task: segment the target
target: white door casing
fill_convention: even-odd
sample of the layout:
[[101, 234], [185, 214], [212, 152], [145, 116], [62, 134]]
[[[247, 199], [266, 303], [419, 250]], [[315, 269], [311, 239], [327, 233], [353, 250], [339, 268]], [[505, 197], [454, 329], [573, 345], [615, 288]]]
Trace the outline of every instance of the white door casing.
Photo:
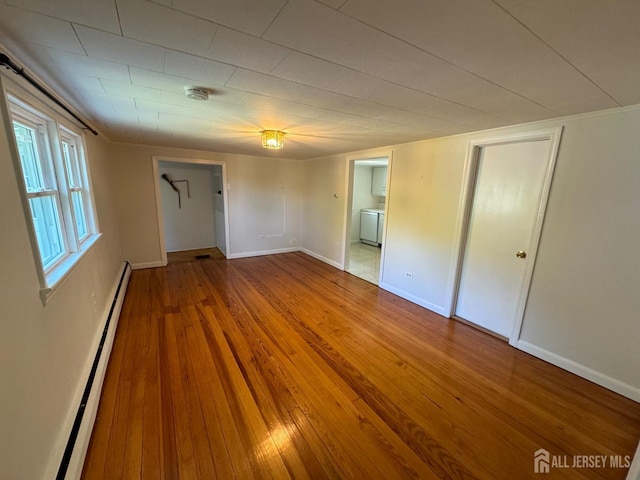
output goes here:
[[[519, 337], [541, 231], [562, 129], [558, 128], [514, 137], [489, 139], [473, 142], [469, 145], [456, 234], [457, 251], [448, 286], [448, 312], [475, 323], [508, 338], [513, 346]], [[526, 251], [526, 259], [516, 258], [518, 250]]]
[[467, 232], [456, 306], [456, 316], [472, 322], [505, 337], [509, 337], [514, 322], [527, 264], [532, 258], [516, 258], [516, 251], [529, 252], [536, 215], [543, 184], [549, 143], [548, 139], [535, 141], [488, 146], [480, 148], [477, 166], [476, 181]]
[[[346, 161], [346, 172], [344, 186], [345, 208], [343, 222], [343, 231], [342, 260], [340, 264], [335, 266], [340, 269], [347, 271], [349, 267], [349, 260], [350, 240], [352, 219], [353, 197], [354, 165], [356, 161], [364, 161], [374, 159], [386, 158], [387, 162], [386, 189], [385, 187], [386, 197], [384, 212], [388, 211], [390, 195], [390, 181], [392, 173], [393, 150], [374, 150], [367, 152], [347, 156]], [[378, 283], [381, 283], [383, 277], [384, 271], [386, 224], [387, 219], [385, 215], [382, 236], [383, 238], [381, 251], [380, 268]], [[333, 195], [338, 198], [337, 194]]]
[[228, 186], [226, 172], [226, 162], [222, 161], [199, 159], [192, 159], [176, 157], [169, 157], [152, 155], [152, 169], [153, 173], [156, 207], [158, 230], [158, 235], [161, 257], [160, 265], [167, 266], [167, 253], [164, 232], [164, 220], [162, 212], [162, 200], [160, 192], [160, 187], [159, 162], [165, 162], [208, 165], [217, 165], [221, 166], [221, 191], [223, 203], [223, 220], [222, 227], [219, 231], [224, 235], [224, 254], [227, 258], [230, 254], [231, 246], [229, 240], [230, 235], [229, 230], [229, 213]]

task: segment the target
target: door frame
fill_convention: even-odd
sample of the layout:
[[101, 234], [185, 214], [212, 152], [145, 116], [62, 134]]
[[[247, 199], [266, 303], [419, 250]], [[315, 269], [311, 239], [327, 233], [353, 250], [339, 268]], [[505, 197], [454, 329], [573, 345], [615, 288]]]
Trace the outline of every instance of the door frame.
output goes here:
[[481, 149], [490, 146], [519, 143], [540, 140], [549, 140], [550, 145], [544, 179], [533, 230], [529, 256], [530, 260], [524, 274], [524, 281], [520, 292], [516, 314], [509, 340], [509, 345], [516, 346], [520, 337], [524, 313], [532, 279], [535, 264], [554, 171], [562, 134], [563, 126], [540, 130], [518, 134], [474, 139], [468, 143], [463, 172], [463, 177], [454, 238], [454, 253], [449, 274], [449, 279], [446, 292], [445, 307], [446, 316], [450, 318], [455, 311], [458, 294], [472, 206], [474, 197], [479, 156]]
[[201, 159], [195, 159], [157, 155], [152, 155], [152, 165], [158, 226], [158, 232], [162, 265], [167, 266], [167, 257], [166, 242], [164, 228], [164, 221], [162, 209], [162, 202], [160, 186], [159, 166], [159, 162], [167, 162], [213, 166], [220, 165], [222, 172], [222, 191], [224, 206], [224, 222], [225, 228], [226, 256], [228, 259], [230, 254], [229, 231], [229, 213], [228, 196], [226, 166], [226, 162], [213, 160]]
[[380, 268], [378, 280], [378, 287], [383, 277], [387, 230], [389, 201], [391, 192], [390, 190], [392, 169], [393, 149], [371, 151], [347, 156], [346, 163], [345, 187], [344, 194], [346, 199], [343, 223], [343, 239], [342, 260], [341, 269], [346, 272], [349, 267], [349, 254], [351, 238], [353, 198], [353, 187], [355, 162], [357, 161], [387, 157], [386, 193], [384, 213], [383, 232], [380, 263]]

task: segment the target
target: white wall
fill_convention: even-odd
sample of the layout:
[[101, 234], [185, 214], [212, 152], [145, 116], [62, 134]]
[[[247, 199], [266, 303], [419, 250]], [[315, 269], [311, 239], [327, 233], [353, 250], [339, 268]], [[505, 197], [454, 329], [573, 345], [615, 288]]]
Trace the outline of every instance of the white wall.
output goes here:
[[301, 191], [303, 192], [301, 212], [301, 245], [304, 251], [337, 267], [342, 267], [345, 240], [343, 231], [347, 194], [345, 187], [346, 181], [345, 176], [346, 170], [345, 156], [339, 155], [316, 160], [305, 161], [301, 163], [303, 170], [301, 178]]
[[352, 210], [351, 229], [351, 242], [360, 242], [360, 210], [366, 208], [378, 208], [378, 204], [384, 200], [384, 197], [375, 196], [371, 194], [373, 171], [373, 167], [366, 165], [359, 165], [355, 164], [354, 170]]
[[640, 334], [640, 254], [637, 249], [640, 244], [640, 142], [640, 109], [613, 115], [580, 119], [567, 122], [554, 179], [522, 332], [522, 339], [549, 352], [560, 355], [612, 378], [640, 389], [640, 350], [637, 345]]
[[[565, 126], [522, 331], [522, 342], [533, 347], [534, 353], [607, 383], [630, 395], [640, 399], [640, 353], [636, 345], [640, 334], [639, 310], [640, 258], [635, 252], [640, 241], [640, 187], [640, 163], [636, 160], [640, 147], [640, 108], [627, 108], [604, 113], [499, 129], [428, 141], [393, 146], [393, 163], [387, 200], [388, 218], [382, 285], [438, 312], [444, 312], [455, 250], [454, 239], [466, 150], [470, 140], [514, 134], [552, 126]], [[332, 200], [331, 196], [345, 181], [348, 153], [304, 162], [304, 187], [302, 235], [304, 248], [335, 265], [342, 262], [343, 241], [340, 237], [345, 213], [343, 198]], [[405, 275], [408, 270], [414, 274], [412, 280]]]
[[114, 144], [112, 148], [116, 159], [113, 163], [118, 195], [116, 199], [121, 220], [121, 229], [124, 257], [134, 265], [157, 265], [161, 264], [160, 235], [157, 217], [152, 164], [152, 156], [156, 156], [159, 160], [175, 158], [215, 160], [225, 162], [227, 170], [230, 245], [227, 253], [229, 258], [286, 250], [297, 247], [299, 239], [300, 207], [300, 184], [299, 180], [300, 162], [270, 157], [257, 157], [162, 147], [122, 144]]
[[216, 172], [221, 170], [221, 166], [164, 162], [159, 162], [158, 175], [166, 174], [173, 180], [185, 180], [189, 182], [179, 182], [174, 185], [180, 190], [181, 208], [180, 207], [178, 195], [165, 180], [160, 180], [160, 188], [162, 207], [166, 250], [170, 252], [212, 247], [216, 247], [215, 215], [214, 211], [217, 191]]
[[229, 205], [230, 226], [230, 256], [233, 257], [298, 248], [300, 233], [300, 162], [296, 160], [284, 160], [273, 158], [241, 156], [231, 156], [228, 161]]
[[[8, 144], [8, 124], [0, 117], [0, 223], [0, 266], [0, 479], [27, 480], [55, 477], [95, 352], [111, 300], [112, 289], [121, 267], [120, 244], [111, 183], [109, 146], [103, 137], [86, 136], [98, 217], [103, 235], [59, 288], [46, 306], [42, 305], [39, 294], [39, 284]], [[9, 81], [4, 80], [10, 89], [19, 90]], [[48, 110], [38, 102], [31, 102], [43, 110]], [[94, 292], [96, 301], [95, 306], [90, 298]]]

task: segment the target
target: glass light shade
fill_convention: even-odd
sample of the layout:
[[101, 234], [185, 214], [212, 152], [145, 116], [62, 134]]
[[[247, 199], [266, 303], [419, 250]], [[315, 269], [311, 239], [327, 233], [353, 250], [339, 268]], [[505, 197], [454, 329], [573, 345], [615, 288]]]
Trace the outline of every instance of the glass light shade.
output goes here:
[[270, 149], [282, 149], [283, 145], [284, 133], [280, 131], [274, 130], [265, 130], [261, 132], [262, 136], [262, 144], [263, 148]]

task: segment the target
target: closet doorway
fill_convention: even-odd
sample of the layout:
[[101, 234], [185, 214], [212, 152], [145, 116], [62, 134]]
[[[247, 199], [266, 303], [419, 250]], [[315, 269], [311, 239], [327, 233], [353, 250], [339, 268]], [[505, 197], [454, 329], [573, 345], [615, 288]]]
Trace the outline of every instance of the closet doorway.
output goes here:
[[228, 209], [225, 166], [223, 162], [159, 157], [154, 157], [153, 162], [161, 253], [163, 265], [167, 265], [167, 252], [183, 252], [187, 255], [191, 252], [221, 254], [227, 256], [229, 243], [228, 228]]

